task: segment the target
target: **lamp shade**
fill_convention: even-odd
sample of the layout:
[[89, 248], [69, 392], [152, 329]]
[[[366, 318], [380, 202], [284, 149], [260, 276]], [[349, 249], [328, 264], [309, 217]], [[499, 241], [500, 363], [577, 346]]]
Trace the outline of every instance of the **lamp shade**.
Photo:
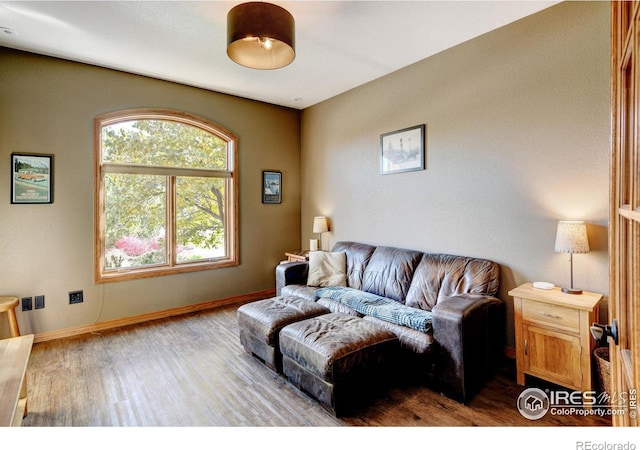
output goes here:
[[313, 233], [320, 233], [327, 232], [328, 230], [328, 222], [326, 217], [324, 216], [316, 216], [315, 218], [314, 216], [313, 227]]
[[243, 66], [256, 69], [277, 69], [288, 65], [295, 59], [295, 24], [293, 16], [286, 10], [279, 6], [273, 4], [261, 2], [248, 2], [236, 6], [230, 10], [227, 16], [227, 55], [235, 62]]
[[555, 247], [555, 252], [566, 253], [588, 253], [590, 249], [588, 241], [586, 226], [583, 221], [559, 221], [558, 223]]

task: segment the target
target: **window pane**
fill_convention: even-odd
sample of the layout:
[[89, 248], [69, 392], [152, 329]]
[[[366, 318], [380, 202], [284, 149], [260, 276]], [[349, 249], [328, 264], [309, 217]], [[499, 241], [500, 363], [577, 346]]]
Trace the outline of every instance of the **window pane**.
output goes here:
[[177, 177], [176, 186], [177, 262], [181, 263], [227, 256], [225, 243], [226, 239], [224, 226], [225, 222], [225, 180], [218, 178], [186, 177]]
[[209, 132], [197, 127], [177, 122], [165, 120], [135, 120], [102, 127], [102, 158], [103, 162], [183, 168], [227, 170], [228, 166], [227, 149], [227, 144], [224, 140]]
[[159, 176], [124, 174], [105, 174], [105, 270], [116, 270], [122, 268], [130, 268], [167, 263], [166, 250], [166, 200], [167, 182], [166, 177]]

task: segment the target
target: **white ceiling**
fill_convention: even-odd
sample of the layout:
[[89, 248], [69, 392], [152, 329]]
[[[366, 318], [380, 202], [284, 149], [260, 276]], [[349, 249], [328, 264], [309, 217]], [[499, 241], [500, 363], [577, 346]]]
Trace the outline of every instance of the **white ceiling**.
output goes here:
[[355, 1], [272, 1], [292, 13], [296, 22], [296, 60], [290, 65], [281, 69], [266, 71], [248, 69], [231, 62], [226, 55], [226, 15], [231, 8], [243, 1], [0, 1], [0, 46], [8, 47], [158, 78], [298, 109], [305, 108], [387, 74], [451, 47], [553, 5], [559, 1]]

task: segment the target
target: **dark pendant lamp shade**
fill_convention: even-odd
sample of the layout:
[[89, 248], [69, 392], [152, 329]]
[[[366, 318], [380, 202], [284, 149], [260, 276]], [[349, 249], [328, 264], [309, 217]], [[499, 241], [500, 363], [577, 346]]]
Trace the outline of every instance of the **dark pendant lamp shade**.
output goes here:
[[262, 2], [250, 2], [238, 5], [230, 10], [227, 17], [227, 54], [235, 62], [243, 66], [256, 69], [277, 69], [288, 65], [295, 59], [295, 25], [293, 16], [286, 10], [276, 5]]

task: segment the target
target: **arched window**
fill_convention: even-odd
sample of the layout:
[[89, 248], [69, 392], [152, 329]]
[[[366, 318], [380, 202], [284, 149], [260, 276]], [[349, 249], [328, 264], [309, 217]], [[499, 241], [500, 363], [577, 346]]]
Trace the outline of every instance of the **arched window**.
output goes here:
[[237, 178], [236, 165], [237, 137], [219, 126], [198, 117], [167, 110], [127, 110], [99, 116], [95, 120], [95, 278], [98, 283], [185, 272], [237, 265]]

